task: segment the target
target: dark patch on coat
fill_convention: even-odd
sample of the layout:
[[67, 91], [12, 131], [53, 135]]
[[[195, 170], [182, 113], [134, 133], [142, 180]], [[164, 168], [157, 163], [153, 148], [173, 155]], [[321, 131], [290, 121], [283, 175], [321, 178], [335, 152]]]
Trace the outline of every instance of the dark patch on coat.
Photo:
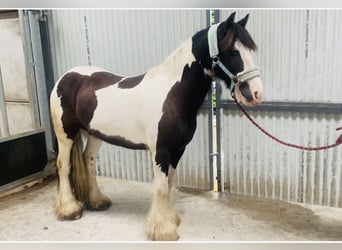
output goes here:
[[[221, 24], [218, 28], [219, 56], [221, 60], [225, 58], [229, 59], [234, 57], [232, 53], [232, 47], [235, 41], [238, 40], [246, 47], [252, 50], [256, 50], [257, 47], [254, 41], [246, 29], [238, 23], [230, 23], [227, 21]], [[208, 36], [208, 32], [209, 28], [207, 28], [197, 32], [192, 38], [192, 52], [196, 59], [204, 68], [211, 69], [212, 65], [212, 60], [209, 54]], [[235, 70], [228, 67], [230, 71], [235, 74], [241, 71]]]
[[[238, 23], [234, 23], [232, 18], [228, 18], [227, 21], [221, 23], [218, 28], [219, 57], [223, 64], [234, 74], [241, 72], [244, 68], [243, 62], [239, 54], [233, 46], [236, 40], [238, 40], [247, 48], [251, 50], [256, 50], [257, 46], [248, 32], [244, 27], [245, 23], [241, 21], [248, 21], [246, 20], [242, 20]], [[212, 60], [209, 54], [208, 33], [209, 27], [196, 33], [192, 38], [192, 52], [196, 59], [205, 69], [212, 69]], [[245, 97], [247, 101], [252, 101], [253, 99], [247, 82], [240, 85], [241, 94]], [[215, 74], [223, 80], [225, 81], [228, 88], [230, 87], [231, 81], [229, 77], [217, 66], [215, 69]]]
[[145, 74], [142, 75], [133, 77], [131, 77], [127, 78], [119, 82], [118, 87], [124, 89], [133, 88], [139, 84], [142, 80], [144, 78]]
[[[64, 131], [66, 132], [68, 138], [74, 140], [80, 129], [81, 128], [87, 131], [92, 135], [106, 142], [131, 149], [147, 149], [147, 145], [140, 143], [134, 143], [120, 136], [112, 136], [106, 135], [96, 130], [90, 128], [89, 124], [93, 117], [94, 112], [97, 106], [97, 98], [95, 94], [96, 90], [104, 88], [117, 83], [123, 78], [108, 72], [96, 72], [89, 76], [80, 74], [76, 72], [70, 72], [63, 77], [58, 84], [57, 89], [57, 94], [61, 99], [61, 105], [63, 110], [62, 119]], [[132, 86], [135, 81], [129, 82], [125, 84]], [[144, 76], [140, 76], [135, 79], [141, 79]]]
[[96, 72], [89, 76], [80, 74], [76, 72], [71, 72], [66, 74], [65, 74], [58, 84], [57, 89], [57, 96], [61, 98], [61, 104], [63, 111], [62, 118], [63, 128], [69, 139], [74, 139], [80, 128], [87, 130], [97, 105], [97, 99], [95, 93], [96, 90], [107, 87], [116, 83], [123, 78], [108, 72]]
[[205, 75], [203, 71], [203, 67], [197, 62], [194, 62], [190, 67], [186, 65], [183, 70], [181, 81], [175, 83], [169, 92], [163, 106], [163, 114], [159, 122], [158, 127], [157, 150], [155, 159], [157, 164], [160, 164], [161, 169], [167, 176], [170, 163], [175, 169], [185, 149], [185, 147], [191, 140], [194, 134], [196, 127], [196, 120], [197, 114], [211, 85], [211, 78]]
[[101, 89], [114, 84], [120, 81], [120, 80], [124, 77], [113, 74], [112, 73], [103, 71], [104, 72], [97, 72], [93, 73], [90, 77], [91, 83], [93, 86], [95, 90]]
[[208, 37], [208, 28], [205, 29], [200, 31], [195, 34], [192, 38], [192, 52], [196, 59], [203, 67], [207, 69], [211, 69], [212, 67], [212, 60], [209, 54], [209, 49], [208, 40], [207, 35]]
[[248, 102], [254, 101], [253, 100], [254, 98], [253, 97], [248, 84], [246, 83], [248, 82], [242, 82], [239, 86], [239, 88], [241, 92], [241, 94], [245, 97]]

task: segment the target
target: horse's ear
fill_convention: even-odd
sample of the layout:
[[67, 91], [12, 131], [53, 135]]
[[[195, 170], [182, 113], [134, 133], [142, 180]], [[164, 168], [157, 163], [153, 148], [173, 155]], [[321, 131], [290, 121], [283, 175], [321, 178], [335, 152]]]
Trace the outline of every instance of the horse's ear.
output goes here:
[[233, 24], [235, 19], [236, 12], [233, 12], [227, 19], [225, 22], [227, 23], [227, 25]]
[[247, 22], [249, 18], [249, 14], [247, 14], [244, 18], [239, 21], [238, 20], [238, 24], [242, 26], [243, 27], [245, 27]]
[[226, 21], [222, 23], [220, 27], [222, 32], [225, 34], [229, 28], [230, 27], [234, 24], [234, 23], [236, 12], [233, 12], [226, 20]]

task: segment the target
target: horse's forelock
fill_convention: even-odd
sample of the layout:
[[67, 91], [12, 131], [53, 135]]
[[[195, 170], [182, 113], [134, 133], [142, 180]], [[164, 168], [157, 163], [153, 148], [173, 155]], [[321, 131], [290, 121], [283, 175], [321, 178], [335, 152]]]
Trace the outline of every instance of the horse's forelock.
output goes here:
[[235, 24], [230, 27], [227, 31], [223, 38], [222, 38], [220, 42], [221, 46], [220, 46], [222, 50], [225, 50], [231, 48], [234, 44], [236, 40], [238, 40], [247, 48], [253, 51], [257, 49], [257, 47], [253, 39], [246, 29], [244, 28], [240, 25], [235, 23]]
[[257, 49], [257, 47], [253, 39], [247, 30], [238, 24], [235, 24], [234, 27], [235, 32], [234, 33], [235, 39], [240, 41], [245, 47], [253, 51]]

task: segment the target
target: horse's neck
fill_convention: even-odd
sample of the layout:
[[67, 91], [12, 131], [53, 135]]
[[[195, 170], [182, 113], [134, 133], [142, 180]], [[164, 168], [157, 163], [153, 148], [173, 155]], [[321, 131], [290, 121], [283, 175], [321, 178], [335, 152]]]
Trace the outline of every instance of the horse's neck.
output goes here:
[[196, 60], [196, 58], [192, 52], [192, 39], [190, 38], [182, 44], [173, 52], [159, 65], [151, 69], [148, 73], [152, 78], [155, 74], [164, 79], [168, 79], [163, 83], [171, 95], [177, 93], [176, 97], [189, 114], [197, 114], [197, 112], [203, 102], [208, 91], [211, 85], [211, 78], [204, 74], [204, 69], [200, 62]]
[[211, 85], [211, 78], [204, 73], [204, 69], [199, 61], [197, 61], [193, 53], [193, 48], [192, 39], [189, 39], [186, 41], [164, 60], [164, 62], [159, 66], [163, 67], [163, 71], [176, 77], [176, 80], [171, 84], [175, 85], [171, 88], [180, 88], [181, 90], [179, 94], [178, 98], [182, 99], [183, 106], [188, 109], [189, 113], [196, 114], [204, 100], [207, 93]]
[[201, 106], [211, 86], [212, 78], [208, 76], [204, 73], [201, 65], [196, 61], [189, 69], [189, 71], [186, 76], [182, 78], [181, 84], [186, 86], [184, 87], [185, 97], [185, 106], [190, 108], [189, 109], [196, 115]]
[[173, 87], [177, 93], [177, 97], [182, 104], [181, 106], [188, 115], [196, 115], [204, 100], [211, 85], [211, 77], [205, 74], [204, 69], [201, 64], [201, 62], [197, 61], [193, 53], [192, 46], [192, 39], [188, 39], [169, 56], [167, 57], [161, 65], [165, 70], [174, 75], [177, 76], [177, 80], [173, 82]]
[[163, 71], [176, 76], [181, 77], [181, 75], [183, 71], [183, 69], [187, 64], [190, 65], [196, 60], [193, 54], [191, 53], [192, 43], [191, 39], [189, 39], [184, 42], [174, 51], [158, 66], [164, 69]]

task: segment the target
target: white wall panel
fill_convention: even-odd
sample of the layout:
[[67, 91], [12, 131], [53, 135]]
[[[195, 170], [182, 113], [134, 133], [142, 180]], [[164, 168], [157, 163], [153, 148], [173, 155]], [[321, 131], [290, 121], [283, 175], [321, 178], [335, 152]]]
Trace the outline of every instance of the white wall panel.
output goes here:
[[0, 42], [1, 46], [0, 55], [1, 69], [5, 95], [5, 99], [8, 101], [14, 101], [29, 102], [29, 101], [24, 59], [23, 44], [21, 36], [20, 27], [18, 18], [14, 18], [10, 19], [1, 19], [0, 22]]
[[[32, 101], [29, 97], [27, 77], [26, 75], [23, 42], [20, 26], [19, 18], [15, 17], [12, 17], [8, 19], [0, 19], [0, 62], [2, 82], [4, 93], [4, 105], [6, 109], [8, 117], [4, 118], [4, 122], [8, 123], [9, 130], [9, 134], [13, 135], [33, 130], [35, 129], [34, 117], [32, 117], [31, 104]], [[4, 137], [6, 135], [3, 131], [3, 123], [1, 120], [0, 127], [0, 137]]]

